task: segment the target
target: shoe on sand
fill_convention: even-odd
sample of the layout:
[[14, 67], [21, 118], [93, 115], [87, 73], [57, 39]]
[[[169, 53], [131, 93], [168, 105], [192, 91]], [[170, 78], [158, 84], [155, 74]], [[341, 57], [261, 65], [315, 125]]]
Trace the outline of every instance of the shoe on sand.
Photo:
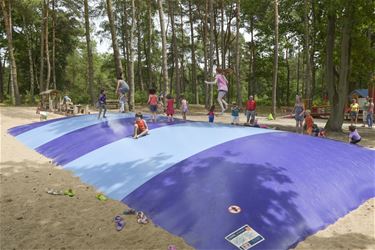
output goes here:
[[75, 192], [71, 189], [66, 190], [64, 191], [64, 195], [66, 195], [70, 197], [74, 197], [75, 196]]
[[135, 215], [136, 214], [136, 210], [131, 208], [127, 209], [122, 213], [125, 215]]
[[101, 194], [97, 194], [96, 197], [98, 200], [102, 201], [106, 201], [108, 199], [105, 195]]
[[140, 211], [138, 212], [137, 213], [137, 222], [140, 224], [146, 224], [148, 223], [148, 219], [145, 214], [141, 211]]
[[121, 231], [124, 227], [125, 226], [125, 222], [121, 216], [119, 215], [118, 215], [114, 218], [115, 226], [117, 231]]

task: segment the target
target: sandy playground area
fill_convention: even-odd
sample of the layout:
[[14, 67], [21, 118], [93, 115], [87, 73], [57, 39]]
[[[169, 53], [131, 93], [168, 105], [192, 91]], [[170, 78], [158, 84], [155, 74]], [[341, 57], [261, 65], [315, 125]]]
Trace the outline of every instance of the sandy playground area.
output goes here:
[[[37, 153], [19, 142], [12, 136], [7, 133], [7, 129], [20, 125], [39, 121], [39, 117], [35, 113], [35, 107], [10, 107], [0, 106], [1, 112], [1, 156], [0, 179], [0, 249], [167, 249], [169, 245], [174, 245], [179, 249], [191, 249], [181, 238], [174, 236], [152, 224], [142, 225], [138, 224], [134, 215], [124, 215], [126, 223], [124, 230], [116, 232], [113, 220], [115, 215], [120, 214], [128, 207], [124, 204], [116, 200], [100, 201], [94, 197], [97, 193], [93, 187], [81, 182], [78, 177], [73, 176], [72, 173], [52, 164], [51, 160]], [[375, 249], [375, 198], [369, 200], [353, 211], [333, 224], [313, 235], [297, 245], [296, 249]], [[263, 117], [259, 117], [259, 123], [289, 131], [294, 131], [294, 119], [279, 119], [275, 121], [268, 121]], [[375, 129], [359, 128], [359, 133], [364, 137], [360, 145], [371, 148], [375, 148]], [[76, 191], [76, 195], [71, 198], [66, 196], [52, 195], [45, 193], [50, 188], [61, 190], [71, 188]], [[187, 119], [207, 121], [205, 110], [197, 110]], [[347, 135], [343, 133], [329, 134], [332, 139], [347, 141]], [[230, 122], [230, 115], [226, 114], [216, 118], [216, 122]], [[315, 120], [318, 125], [323, 126], [326, 120]], [[60, 117], [59, 115], [50, 114], [49, 119]], [[244, 116], [241, 116], [241, 122], [244, 122]]]

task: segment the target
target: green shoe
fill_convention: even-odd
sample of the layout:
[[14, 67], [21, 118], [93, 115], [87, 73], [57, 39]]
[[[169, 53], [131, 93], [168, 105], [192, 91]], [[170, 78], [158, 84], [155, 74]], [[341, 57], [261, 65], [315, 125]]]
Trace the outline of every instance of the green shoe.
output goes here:
[[97, 193], [96, 198], [101, 201], [106, 201], [107, 199], [108, 198], [104, 195], [102, 194], [98, 194]]
[[64, 195], [66, 195], [70, 197], [74, 197], [75, 196], [75, 192], [71, 189], [66, 190], [64, 191]]

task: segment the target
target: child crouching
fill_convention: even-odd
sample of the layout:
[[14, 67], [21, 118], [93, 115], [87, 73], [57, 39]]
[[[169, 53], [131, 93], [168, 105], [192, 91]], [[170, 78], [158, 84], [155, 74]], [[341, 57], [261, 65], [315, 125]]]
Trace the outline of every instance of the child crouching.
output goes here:
[[148, 128], [147, 124], [145, 120], [143, 120], [143, 117], [141, 112], [138, 112], [135, 116], [134, 133], [133, 139], [134, 137], [134, 139], [138, 139], [138, 138], [148, 134]]

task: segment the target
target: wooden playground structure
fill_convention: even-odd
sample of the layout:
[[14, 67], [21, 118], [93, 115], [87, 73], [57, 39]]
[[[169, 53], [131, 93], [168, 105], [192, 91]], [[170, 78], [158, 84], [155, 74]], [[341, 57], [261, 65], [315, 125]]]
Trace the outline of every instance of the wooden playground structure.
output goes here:
[[66, 115], [88, 114], [89, 112], [89, 106], [87, 105], [75, 104], [73, 102], [69, 101], [64, 101], [64, 98], [62, 98], [60, 90], [52, 89], [40, 93], [40, 109], [46, 111], [57, 113], [62, 113]]

